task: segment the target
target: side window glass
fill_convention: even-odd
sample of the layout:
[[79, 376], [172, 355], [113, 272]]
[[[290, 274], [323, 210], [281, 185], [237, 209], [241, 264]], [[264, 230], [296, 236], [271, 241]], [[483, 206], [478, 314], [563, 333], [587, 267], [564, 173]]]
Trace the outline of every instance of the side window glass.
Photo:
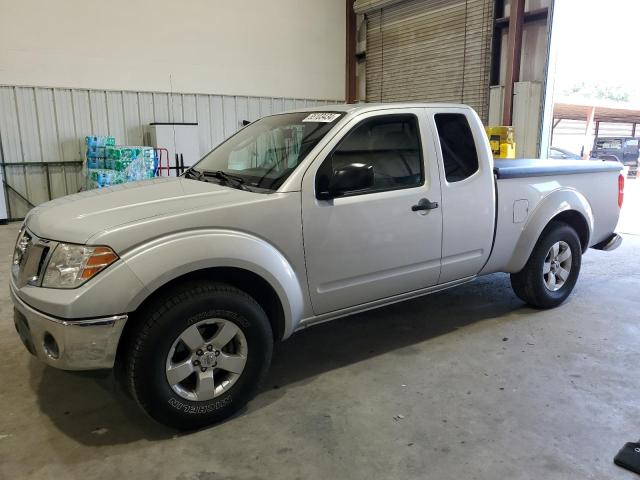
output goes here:
[[324, 187], [331, 183], [331, 179], [337, 171], [354, 166], [370, 166], [373, 170], [373, 185], [365, 190], [353, 193], [368, 193], [379, 191], [414, 187], [422, 184], [424, 177], [424, 170], [417, 117], [409, 114], [377, 116], [364, 121], [352, 129], [343, 139], [319, 169], [316, 180], [316, 189], [320, 185]]
[[471, 176], [478, 170], [479, 166], [477, 153], [472, 132], [467, 119], [464, 114], [441, 113], [435, 115], [435, 122], [437, 127], [442, 153], [446, 180], [451, 183], [463, 180]]

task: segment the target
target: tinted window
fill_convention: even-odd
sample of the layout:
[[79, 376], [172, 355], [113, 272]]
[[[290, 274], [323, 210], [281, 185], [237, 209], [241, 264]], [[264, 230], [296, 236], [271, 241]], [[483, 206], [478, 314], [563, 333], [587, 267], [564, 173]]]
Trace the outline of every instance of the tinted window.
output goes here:
[[435, 119], [441, 146], [446, 179], [449, 182], [455, 182], [463, 180], [474, 174], [478, 169], [478, 158], [473, 136], [469, 124], [465, 115], [461, 114], [450, 114], [436, 114]]
[[354, 164], [372, 165], [374, 172], [374, 185], [370, 191], [358, 193], [413, 187], [422, 184], [424, 176], [420, 141], [417, 118], [413, 115], [388, 115], [365, 120], [348, 133], [331, 155], [323, 164], [319, 170], [317, 184], [325, 185], [335, 170]]

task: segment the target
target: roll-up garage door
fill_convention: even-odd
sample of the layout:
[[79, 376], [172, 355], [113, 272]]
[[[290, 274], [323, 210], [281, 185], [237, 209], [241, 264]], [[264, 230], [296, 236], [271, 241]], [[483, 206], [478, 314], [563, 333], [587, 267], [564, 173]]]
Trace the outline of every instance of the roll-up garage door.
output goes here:
[[356, 0], [354, 8], [357, 13], [365, 13], [367, 23], [366, 48], [366, 100], [372, 102], [418, 101], [466, 103], [474, 108], [485, 122], [488, 115], [490, 53], [493, 17], [493, 0]]

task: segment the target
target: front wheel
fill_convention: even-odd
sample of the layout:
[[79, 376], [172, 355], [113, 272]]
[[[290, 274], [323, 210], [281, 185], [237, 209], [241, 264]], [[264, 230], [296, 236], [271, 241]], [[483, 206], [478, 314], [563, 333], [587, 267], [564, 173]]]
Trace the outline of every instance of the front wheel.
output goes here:
[[576, 283], [580, 272], [582, 251], [580, 241], [574, 229], [567, 224], [556, 222], [547, 227], [536, 244], [526, 265], [520, 272], [511, 275], [511, 285], [517, 296], [532, 306], [543, 309], [556, 307], [566, 300], [572, 291]]
[[174, 293], [146, 309], [132, 336], [125, 363], [129, 389], [141, 407], [155, 420], [172, 427], [184, 430], [199, 428], [227, 418], [247, 403], [252, 397], [267, 371], [272, 354], [273, 338], [268, 318], [258, 303], [244, 292], [226, 284], [207, 282], [198, 282], [179, 287]]

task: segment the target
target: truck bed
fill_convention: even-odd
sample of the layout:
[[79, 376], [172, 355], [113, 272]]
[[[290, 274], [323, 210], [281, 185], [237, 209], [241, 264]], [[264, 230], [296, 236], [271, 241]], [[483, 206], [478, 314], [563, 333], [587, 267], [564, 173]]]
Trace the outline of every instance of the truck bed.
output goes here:
[[[497, 221], [495, 241], [492, 253], [482, 273], [490, 273], [498, 271], [517, 272], [523, 267], [528, 255], [521, 256], [517, 253], [523, 249], [518, 243], [522, 240], [524, 233], [532, 231], [529, 224], [539, 218], [537, 212], [544, 211], [543, 218], [552, 217], [573, 205], [582, 205], [587, 220], [592, 230], [587, 246], [592, 246], [606, 239], [615, 229], [619, 213], [618, 198], [618, 173], [622, 168], [620, 162], [594, 160], [590, 161], [576, 160], [545, 160], [517, 159], [515, 160], [495, 160], [493, 170], [496, 180]], [[543, 224], [533, 229], [536, 233], [528, 241], [527, 245], [535, 241]]]
[[515, 159], [507, 160], [503, 159], [494, 161], [494, 173], [498, 179], [524, 178], [531, 177], [565, 175], [617, 171], [621, 169], [620, 162], [595, 160], [550, 160], [528, 159]]

